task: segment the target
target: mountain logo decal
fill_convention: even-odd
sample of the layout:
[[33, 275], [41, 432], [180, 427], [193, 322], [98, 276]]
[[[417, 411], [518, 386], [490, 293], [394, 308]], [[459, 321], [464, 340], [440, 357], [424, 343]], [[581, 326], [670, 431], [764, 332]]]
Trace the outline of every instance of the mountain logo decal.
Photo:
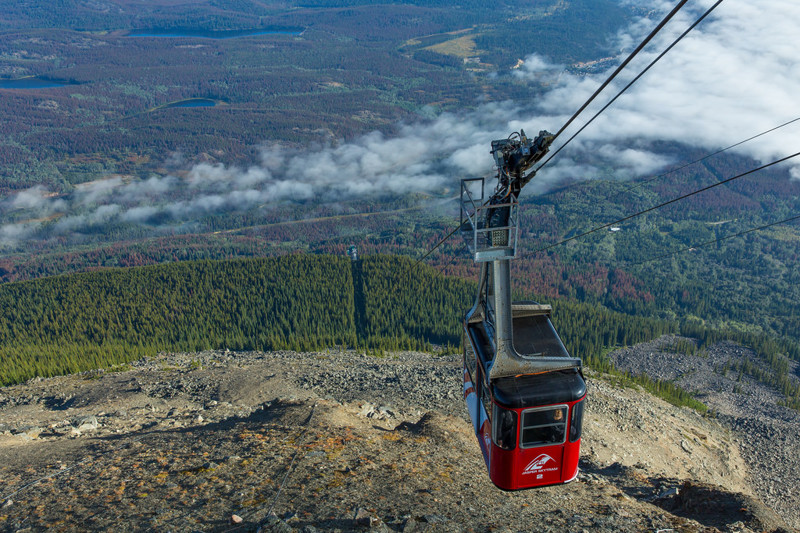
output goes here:
[[555, 460], [550, 456], [546, 454], [541, 454], [537, 457], [526, 466], [522, 474], [537, 473], [541, 471], [547, 463], [551, 461], [555, 462]]

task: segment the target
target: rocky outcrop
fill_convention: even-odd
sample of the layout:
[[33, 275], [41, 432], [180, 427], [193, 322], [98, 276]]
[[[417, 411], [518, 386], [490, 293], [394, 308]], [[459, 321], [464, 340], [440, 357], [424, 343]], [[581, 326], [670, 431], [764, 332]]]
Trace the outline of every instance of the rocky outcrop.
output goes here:
[[[800, 479], [800, 412], [778, 405], [783, 397], [778, 391], [747, 376], [724, 370], [731, 365], [735, 365], [745, 359], [768, 369], [751, 350], [728, 341], [718, 343], [707, 348], [701, 355], [689, 356], [670, 352], [669, 348], [677, 338], [673, 336], [664, 336], [654, 341], [611, 352], [609, 356], [618, 368], [635, 374], [644, 373], [655, 378], [673, 381], [686, 390], [691, 391], [713, 411], [720, 423], [729, 428], [749, 472], [748, 481], [758, 496], [787, 519], [793, 527], [800, 528], [800, 494], [796, 489], [796, 480]], [[796, 375], [798, 367], [797, 363], [792, 363], [791, 373]]]
[[[745, 468], [732, 432], [715, 420], [669, 405], [639, 390], [618, 387], [602, 376], [591, 376], [580, 477], [569, 485], [512, 493], [496, 490], [489, 480], [462, 404], [460, 359], [401, 352], [380, 359], [346, 351], [308, 354], [205, 352], [193, 354], [168, 354], [134, 364], [123, 372], [96, 372], [42, 380], [0, 389], [0, 531], [37, 530], [282, 531], [656, 531], [758, 531], [788, 527], [750, 492]], [[739, 505], [751, 511], [708, 516], [708, 508]]]

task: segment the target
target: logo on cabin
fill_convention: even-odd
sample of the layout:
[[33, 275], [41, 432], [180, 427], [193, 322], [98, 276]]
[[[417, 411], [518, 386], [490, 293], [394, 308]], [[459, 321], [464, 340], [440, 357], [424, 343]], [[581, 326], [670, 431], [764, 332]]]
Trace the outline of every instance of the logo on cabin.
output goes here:
[[491, 437], [486, 433], [484, 433], [483, 436], [484, 442], [487, 449], [490, 449], [491, 447]]
[[[524, 469], [523, 474], [536, 473], [541, 472], [544, 467], [547, 463], [551, 461], [555, 462], [555, 460], [550, 456], [546, 454], [541, 454], [528, 464]], [[556, 470], [555, 468], [550, 468], [545, 471]]]

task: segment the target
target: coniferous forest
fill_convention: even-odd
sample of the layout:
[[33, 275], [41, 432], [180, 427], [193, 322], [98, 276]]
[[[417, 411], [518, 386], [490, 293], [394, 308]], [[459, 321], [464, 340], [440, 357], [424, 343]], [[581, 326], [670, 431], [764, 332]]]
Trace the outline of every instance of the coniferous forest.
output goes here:
[[[435, 269], [398, 256], [371, 256], [355, 262], [340, 256], [302, 254], [271, 258], [184, 262], [65, 275], [0, 285], [0, 383], [6, 385], [38, 376], [49, 376], [117, 365], [163, 351], [195, 351], [208, 349], [313, 351], [337, 347], [382, 353], [386, 350], [408, 349], [456, 351], [460, 344], [460, 320], [474, 300], [475, 284], [464, 279], [441, 276]], [[706, 330], [699, 325], [626, 315], [589, 304], [565, 300], [552, 301], [555, 326], [571, 353], [582, 358], [586, 366], [603, 371], [614, 370], [605, 355], [609, 348], [643, 342], [667, 333], [683, 333], [700, 339], [701, 345], [728, 338], [752, 347], [770, 366], [773, 373], [758, 375], [759, 367], [737, 369], [774, 384], [796, 403], [800, 393], [787, 377], [788, 357], [799, 360], [798, 346], [759, 336]], [[647, 380], [642, 384], [659, 393], [686, 395], [681, 391]]]
[[[354, 263], [345, 257], [318, 255], [288, 255], [279, 258], [184, 262], [136, 268], [104, 270], [0, 285], [0, 352], [3, 384], [17, 382], [38, 375], [47, 376], [121, 363], [163, 350], [193, 351], [206, 349], [257, 350], [318, 350], [336, 346], [371, 350], [457, 348], [460, 343], [459, 322], [474, 300], [475, 284], [458, 278], [441, 277], [434, 269], [397, 256], [372, 256]], [[591, 364], [600, 365], [599, 353], [603, 347], [645, 340], [672, 330], [668, 323], [596, 310], [592, 306], [562, 302], [556, 306], [562, 332], [571, 348]]]

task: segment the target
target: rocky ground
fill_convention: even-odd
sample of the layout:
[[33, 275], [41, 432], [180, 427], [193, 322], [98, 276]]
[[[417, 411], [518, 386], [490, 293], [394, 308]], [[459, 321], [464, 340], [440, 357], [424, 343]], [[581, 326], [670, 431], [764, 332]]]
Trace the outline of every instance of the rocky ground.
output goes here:
[[193, 354], [165, 354], [118, 372], [94, 372], [30, 382], [0, 390], [0, 531], [338, 531], [683, 531], [789, 531], [784, 519], [797, 517], [780, 508], [783, 519], [750, 493], [753, 480], [765, 474], [748, 455], [754, 453], [726, 424], [738, 418], [718, 421], [684, 408], [676, 408], [635, 389], [619, 387], [601, 376], [591, 376], [580, 477], [569, 485], [510, 493], [492, 487], [461, 401], [460, 359], [404, 352], [381, 359], [350, 353], [251, 353], [205, 352]]
[[[759, 497], [784, 516], [794, 528], [800, 528], [800, 494], [797, 490], [797, 484], [800, 479], [800, 412], [776, 404], [783, 398], [777, 390], [759, 383], [748, 376], [721, 370], [729, 364], [743, 360], [758, 361], [757, 356], [751, 350], [729, 342], [720, 342], [710, 347], [698, 356], [687, 356], [669, 352], [669, 346], [679, 337], [665, 336], [654, 341], [612, 352], [610, 356], [618, 368], [635, 373], [645, 373], [655, 378], [674, 381], [684, 389], [695, 392], [697, 397], [712, 409], [724, 425], [732, 429], [735, 440], [752, 475], [749, 480]], [[798, 364], [793, 362], [790, 374], [798, 377]]]

